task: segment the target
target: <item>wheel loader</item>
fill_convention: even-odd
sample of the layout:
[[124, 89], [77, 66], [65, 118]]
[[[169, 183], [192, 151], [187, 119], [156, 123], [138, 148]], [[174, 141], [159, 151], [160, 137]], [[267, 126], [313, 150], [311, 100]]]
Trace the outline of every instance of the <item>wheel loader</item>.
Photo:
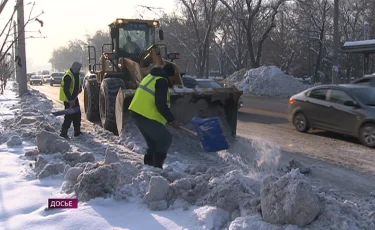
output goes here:
[[[101, 55], [97, 63], [95, 46], [88, 46], [90, 72], [87, 76], [84, 88], [84, 108], [87, 119], [92, 122], [99, 121], [105, 129], [119, 135], [127, 130], [125, 124], [129, 119], [128, 107], [140, 82], [154, 66], [162, 66], [166, 63], [172, 63], [175, 68], [175, 75], [169, 79], [174, 87], [170, 88], [171, 100], [171, 110], [175, 117], [184, 127], [194, 131], [191, 121], [193, 117], [207, 118], [212, 117], [220, 117], [226, 138], [232, 139], [236, 136], [237, 120], [237, 108], [239, 99], [243, 92], [235, 88], [207, 89], [191, 89], [184, 87], [178, 67], [173, 61], [179, 59], [180, 53], [168, 53], [167, 44], [155, 44], [156, 31], [158, 33], [160, 41], [164, 41], [164, 34], [159, 22], [155, 20], [123, 19], [117, 19], [109, 25], [110, 35], [110, 40], [108, 44], [103, 44]], [[110, 52], [104, 52], [104, 47], [110, 47]]]

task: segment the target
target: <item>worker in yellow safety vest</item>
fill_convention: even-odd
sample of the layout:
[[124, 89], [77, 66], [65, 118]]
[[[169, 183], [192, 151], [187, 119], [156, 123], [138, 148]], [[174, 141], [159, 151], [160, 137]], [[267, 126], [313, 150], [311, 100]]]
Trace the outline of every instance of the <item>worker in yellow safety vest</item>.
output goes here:
[[[62, 79], [60, 89], [59, 98], [64, 104], [65, 109], [68, 109], [72, 107], [80, 106], [78, 96], [82, 91], [82, 82], [79, 73], [82, 67], [82, 64], [78, 62], [74, 62], [69, 70], [65, 74]], [[78, 136], [82, 134], [81, 129], [81, 111], [73, 114], [66, 114], [64, 117], [64, 121], [62, 125], [60, 136], [69, 139], [68, 135], [68, 131], [72, 122], [74, 129], [74, 136]]]
[[148, 148], [144, 158], [144, 164], [160, 168], [162, 168], [165, 159], [172, 142], [172, 136], [165, 126], [168, 122], [173, 127], [177, 129], [179, 128], [179, 122], [174, 117], [170, 109], [170, 98], [169, 89], [172, 85], [169, 77], [174, 76], [175, 72], [173, 64], [168, 63], [161, 67], [154, 67], [146, 77], [141, 82], [138, 87], [129, 107], [130, 113], [136, 125], [146, 141]]

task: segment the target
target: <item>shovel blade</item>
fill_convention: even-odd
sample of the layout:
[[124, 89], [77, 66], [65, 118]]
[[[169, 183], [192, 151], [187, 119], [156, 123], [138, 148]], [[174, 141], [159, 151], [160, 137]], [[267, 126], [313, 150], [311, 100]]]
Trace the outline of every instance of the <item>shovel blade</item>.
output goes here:
[[217, 117], [203, 119], [196, 117], [192, 118], [192, 122], [199, 137], [203, 150], [207, 152], [214, 152], [224, 150], [229, 148], [229, 144], [224, 135], [220, 119]]

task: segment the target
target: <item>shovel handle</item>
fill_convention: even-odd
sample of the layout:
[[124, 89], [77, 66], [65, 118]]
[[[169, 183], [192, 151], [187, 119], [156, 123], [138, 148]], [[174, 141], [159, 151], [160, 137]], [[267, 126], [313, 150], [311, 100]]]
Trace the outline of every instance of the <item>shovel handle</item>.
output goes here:
[[198, 136], [198, 134], [192, 131], [181, 126], [179, 126], [179, 130], [180, 129], [192, 135], [197, 136]]

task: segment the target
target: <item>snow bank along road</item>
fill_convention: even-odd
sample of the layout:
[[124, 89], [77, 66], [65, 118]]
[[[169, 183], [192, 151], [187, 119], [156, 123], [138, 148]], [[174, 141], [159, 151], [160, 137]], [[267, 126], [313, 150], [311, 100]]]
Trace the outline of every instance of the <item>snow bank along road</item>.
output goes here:
[[[304, 134], [297, 132], [291, 124], [287, 121], [286, 112], [288, 100], [286, 99], [249, 96], [243, 96], [244, 106], [240, 111], [238, 118], [238, 134], [242, 136], [266, 140], [278, 144], [283, 152], [281, 160], [285, 162], [293, 158], [312, 167], [319, 165], [319, 170], [314, 170], [315, 178], [325, 179], [329, 182], [351, 190], [367, 193], [375, 190], [375, 150], [360, 145], [355, 139], [344, 137], [326, 132], [315, 131], [309, 134]], [[43, 86], [32, 86], [33, 89], [38, 90], [43, 93], [52, 100], [58, 102], [58, 94], [59, 86], [54, 86], [45, 85]], [[90, 122], [86, 121], [83, 115], [83, 120], [82, 127], [86, 130], [93, 126]], [[80, 99], [83, 108], [83, 94]], [[353, 187], [353, 182], [357, 183]]]

